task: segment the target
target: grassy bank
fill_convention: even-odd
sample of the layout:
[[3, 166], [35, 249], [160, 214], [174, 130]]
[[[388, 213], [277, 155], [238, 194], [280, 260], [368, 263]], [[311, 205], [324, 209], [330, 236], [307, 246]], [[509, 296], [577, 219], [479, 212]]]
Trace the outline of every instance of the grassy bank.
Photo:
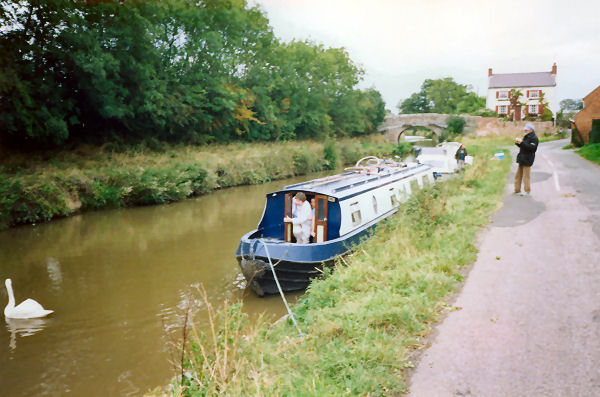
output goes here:
[[578, 150], [576, 150], [576, 153], [589, 160], [598, 164], [600, 164], [600, 143], [597, 143], [593, 144], [589, 144], [585, 145]]
[[338, 140], [327, 145], [321, 142], [307, 141], [280, 143], [213, 145], [205, 147], [164, 147], [153, 150], [143, 146], [120, 152], [113, 151], [109, 148], [83, 147], [76, 150], [40, 155], [19, 155], [3, 156], [0, 165], [0, 229], [15, 225], [45, 221], [82, 211], [166, 203], [209, 192], [214, 189], [247, 184], [256, 184], [332, 168], [339, 165], [352, 163], [366, 155], [381, 155], [393, 150], [394, 146], [385, 142], [380, 135], [361, 140], [349, 139]]
[[378, 226], [376, 233], [333, 271], [327, 270], [323, 278], [314, 281], [294, 309], [303, 337], [298, 337], [298, 331], [289, 321], [271, 325], [263, 323], [249, 325], [239, 303], [222, 308], [212, 317], [209, 333], [202, 333], [192, 326], [191, 340], [186, 346], [182, 381], [173, 385], [172, 395], [196, 396], [225, 394], [230, 395], [398, 395], [406, 390], [406, 369], [412, 367], [410, 359], [412, 352], [421, 346], [433, 323], [447, 307], [445, 300], [457, 287], [462, 279], [461, 268], [476, 259], [475, 235], [499, 203], [510, 164], [509, 160], [493, 160], [493, 152], [506, 143], [480, 138], [465, 142], [470, 154], [475, 154], [475, 165], [468, 168], [462, 177], [437, 184], [412, 196], [395, 216]]

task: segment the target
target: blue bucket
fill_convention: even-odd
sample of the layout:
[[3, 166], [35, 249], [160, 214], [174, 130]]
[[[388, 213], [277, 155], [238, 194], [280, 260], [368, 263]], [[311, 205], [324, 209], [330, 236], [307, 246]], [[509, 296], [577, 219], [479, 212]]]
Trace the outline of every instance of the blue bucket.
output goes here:
[[499, 151], [494, 153], [494, 156], [500, 160], [503, 160], [504, 159], [504, 155], [505, 155], [503, 151]]

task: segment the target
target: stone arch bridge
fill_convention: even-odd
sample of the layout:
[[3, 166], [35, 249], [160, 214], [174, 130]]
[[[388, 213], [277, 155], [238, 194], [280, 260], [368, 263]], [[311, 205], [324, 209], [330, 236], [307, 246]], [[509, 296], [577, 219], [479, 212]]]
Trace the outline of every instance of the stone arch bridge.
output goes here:
[[[387, 116], [383, 124], [377, 130], [384, 134], [391, 142], [398, 143], [404, 131], [412, 127], [426, 127], [433, 131], [436, 135], [440, 136], [447, 127], [448, 119], [453, 115], [432, 113], [423, 113], [419, 114], [404, 114]], [[468, 116], [460, 115], [466, 120], [465, 130], [469, 130], [474, 123], [477, 117], [473, 116]]]

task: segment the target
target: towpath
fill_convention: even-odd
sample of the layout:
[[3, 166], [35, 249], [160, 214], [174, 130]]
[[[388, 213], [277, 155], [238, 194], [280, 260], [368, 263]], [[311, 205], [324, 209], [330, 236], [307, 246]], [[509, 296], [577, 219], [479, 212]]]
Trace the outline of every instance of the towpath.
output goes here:
[[560, 150], [568, 142], [564, 140], [541, 144], [532, 171], [532, 196], [524, 197], [511, 195], [514, 167], [501, 208], [483, 237], [478, 258], [454, 304], [454, 308], [437, 328], [430, 347], [423, 353], [411, 378], [410, 395], [416, 397], [478, 396], [600, 396], [600, 167], [581, 158], [571, 151]]

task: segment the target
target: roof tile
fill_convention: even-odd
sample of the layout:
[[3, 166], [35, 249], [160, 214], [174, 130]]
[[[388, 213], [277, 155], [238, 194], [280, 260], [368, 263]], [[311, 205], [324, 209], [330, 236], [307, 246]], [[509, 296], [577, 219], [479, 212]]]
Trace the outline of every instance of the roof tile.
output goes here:
[[556, 76], [550, 72], [533, 72], [531, 73], [520, 73], [498, 74], [493, 74], [489, 79], [489, 88], [497, 88], [520, 87], [556, 86]]

